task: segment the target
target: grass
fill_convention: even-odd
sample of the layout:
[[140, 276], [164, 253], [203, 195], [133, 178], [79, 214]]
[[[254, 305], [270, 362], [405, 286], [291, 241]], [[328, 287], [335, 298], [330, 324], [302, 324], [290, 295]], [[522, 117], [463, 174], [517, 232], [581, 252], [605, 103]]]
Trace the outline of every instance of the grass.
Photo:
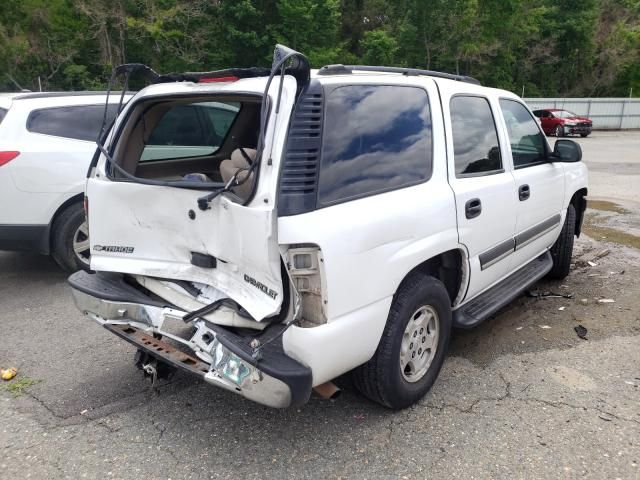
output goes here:
[[5, 385], [5, 389], [10, 392], [13, 396], [17, 397], [25, 394], [28, 388], [41, 382], [41, 380], [33, 379], [25, 376], [14, 379]]

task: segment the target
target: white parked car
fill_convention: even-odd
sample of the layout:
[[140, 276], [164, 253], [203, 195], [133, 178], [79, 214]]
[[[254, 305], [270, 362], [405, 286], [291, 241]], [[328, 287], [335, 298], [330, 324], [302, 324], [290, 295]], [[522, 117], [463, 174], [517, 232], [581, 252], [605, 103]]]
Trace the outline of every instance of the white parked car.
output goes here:
[[[586, 203], [587, 172], [577, 143], [559, 139], [552, 150], [538, 122], [520, 98], [510, 92], [484, 87], [471, 78], [406, 68], [329, 66], [312, 73], [302, 55], [279, 47], [276, 57], [296, 61], [282, 78], [278, 59], [270, 73], [252, 69], [170, 77], [139, 92], [124, 109], [91, 169], [86, 190], [91, 248], [91, 267], [96, 273], [77, 272], [69, 280], [78, 309], [137, 348], [136, 364], [155, 379], [179, 367], [208, 382], [269, 406], [283, 407], [305, 403], [314, 387], [327, 392], [327, 382], [352, 369], [357, 388], [367, 397], [391, 408], [404, 408], [418, 401], [431, 387], [443, 365], [452, 327], [469, 328], [489, 317], [542, 277], [562, 278], [569, 273], [574, 235], [579, 235]], [[188, 120], [178, 120], [188, 106], [212, 120], [212, 129], [190, 128], [188, 137], [179, 137]], [[172, 156], [155, 152], [152, 144], [172, 144]]]
[[[63, 268], [72, 271], [89, 266], [89, 243], [83, 208], [83, 194], [88, 166], [96, 150], [96, 140], [102, 123], [106, 96], [101, 92], [0, 94], [0, 250], [29, 250], [52, 255]], [[111, 122], [115, 117], [119, 95], [113, 93], [107, 113], [107, 121]]]

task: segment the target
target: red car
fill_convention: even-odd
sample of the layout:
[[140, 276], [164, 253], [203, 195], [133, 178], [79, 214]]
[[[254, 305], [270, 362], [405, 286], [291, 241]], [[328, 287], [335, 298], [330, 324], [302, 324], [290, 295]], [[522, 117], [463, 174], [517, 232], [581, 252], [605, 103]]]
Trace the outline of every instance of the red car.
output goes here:
[[571, 134], [578, 134], [582, 137], [586, 137], [592, 132], [592, 120], [586, 117], [579, 116], [576, 114], [566, 110], [556, 109], [542, 109], [533, 111], [534, 115], [540, 119], [541, 125], [544, 132], [548, 135], [553, 135], [560, 137]]

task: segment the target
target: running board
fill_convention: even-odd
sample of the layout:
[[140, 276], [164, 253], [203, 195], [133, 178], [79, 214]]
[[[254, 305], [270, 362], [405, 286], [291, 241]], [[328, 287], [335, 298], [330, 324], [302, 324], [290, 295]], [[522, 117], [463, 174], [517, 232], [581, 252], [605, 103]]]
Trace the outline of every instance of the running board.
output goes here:
[[542, 278], [551, 270], [553, 263], [551, 254], [547, 251], [488, 290], [453, 312], [453, 327], [466, 329], [474, 327], [492, 315], [519, 296], [522, 292]]

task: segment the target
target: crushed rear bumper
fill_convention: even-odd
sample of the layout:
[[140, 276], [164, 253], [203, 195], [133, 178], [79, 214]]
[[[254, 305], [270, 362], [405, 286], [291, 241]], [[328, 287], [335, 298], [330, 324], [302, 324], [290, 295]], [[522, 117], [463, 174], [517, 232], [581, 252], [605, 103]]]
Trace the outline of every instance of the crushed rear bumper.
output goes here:
[[[311, 370], [284, 353], [279, 332], [283, 325], [274, 325], [251, 336], [240, 336], [230, 329], [199, 318], [186, 323], [194, 332], [186, 338], [173, 332], [169, 324], [181, 323], [187, 313], [148, 296], [141, 291], [126, 283], [123, 276], [119, 274], [77, 272], [68, 278], [76, 306], [90, 318], [118, 336], [157, 359], [199, 377], [209, 383], [241, 395], [250, 400], [272, 407], [281, 408], [307, 403], [311, 392], [312, 380]], [[255, 358], [255, 349], [251, 345], [253, 340], [253, 345], [262, 345], [259, 356]]]

